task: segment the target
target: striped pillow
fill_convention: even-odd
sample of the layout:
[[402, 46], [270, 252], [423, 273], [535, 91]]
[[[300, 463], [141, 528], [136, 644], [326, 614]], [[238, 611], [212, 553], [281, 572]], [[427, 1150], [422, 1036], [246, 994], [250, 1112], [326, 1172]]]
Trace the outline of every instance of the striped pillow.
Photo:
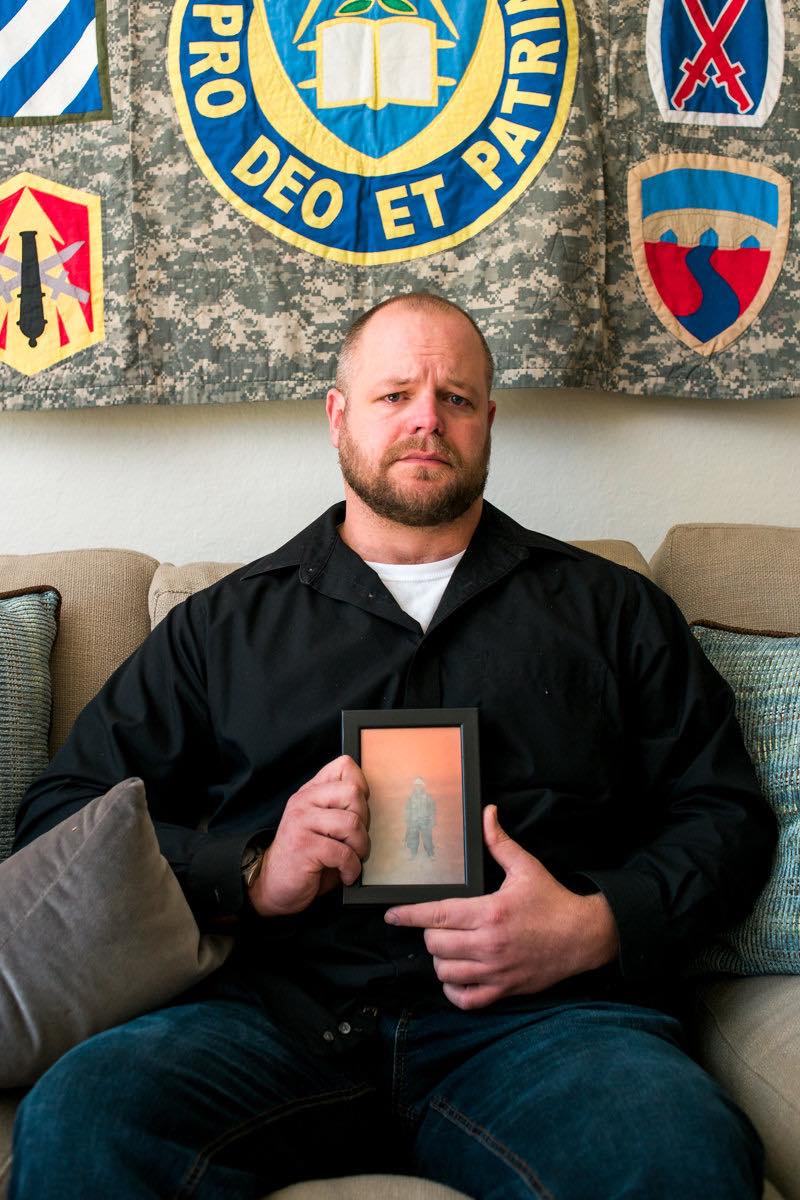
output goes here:
[[48, 764], [48, 737], [51, 713], [50, 654], [56, 635], [60, 596], [54, 588], [42, 587], [28, 591], [0, 594], [0, 862], [9, 855], [13, 843], [15, 816], [18, 804], [26, 789]]
[[779, 837], [771, 874], [748, 917], [729, 929], [695, 959], [691, 969], [744, 975], [800, 973], [800, 637], [740, 631], [698, 624], [693, 631], [707, 656], [732, 687], [736, 700], [736, 713], [763, 792], [777, 816]]

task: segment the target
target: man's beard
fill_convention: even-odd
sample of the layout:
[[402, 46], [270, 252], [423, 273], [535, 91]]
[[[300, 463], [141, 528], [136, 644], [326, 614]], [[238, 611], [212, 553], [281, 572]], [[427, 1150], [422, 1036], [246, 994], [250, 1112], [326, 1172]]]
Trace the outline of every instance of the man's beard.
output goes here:
[[[379, 467], [372, 471], [350, 435], [344, 414], [340, 426], [339, 461], [344, 479], [353, 491], [377, 515], [402, 525], [417, 527], [431, 527], [457, 520], [483, 493], [488, 475], [491, 442], [488, 430], [482, 453], [472, 464], [465, 465], [459, 453], [437, 434], [426, 438], [410, 438], [395, 445], [384, 455]], [[391, 481], [388, 475], [390, 465], [413, 450], [440, 454], [451, 466], [441, 464], [419, 465], [416, 479], [429, 480], [434, 472], [447, 472], [451, 477], [427, 494], [423, 491], [412, 492]]]

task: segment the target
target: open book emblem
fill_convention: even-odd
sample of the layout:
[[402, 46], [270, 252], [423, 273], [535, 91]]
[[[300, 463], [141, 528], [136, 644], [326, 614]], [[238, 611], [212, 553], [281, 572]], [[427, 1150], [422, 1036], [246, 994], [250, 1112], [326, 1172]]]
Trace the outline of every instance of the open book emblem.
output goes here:
[[477, 0], [309, 0], [302, 12], [266, 1], [263, 8], [269, 39], [300, 97], [312, 115], [348, 145], [379, 158], [414, 138], [447, 106], [472, 59], [484, 21], [486, 4]]
[[573, 0], [221, 0], [213, 4], [174, 0], [168, 52], [170, 78], [180, 123], [190, 149], [205, 176], [238, 211], [298, 248], [351, 265], [372, 266], [401, 262], [457, 246], [496, 220], [526, 191], [556, 149], [570, 111], [578, 60], [578, 24]]
[[[332, 20], [324, 21], [317, 26], [315, 40], [300, 45], [300, 49], [316, 54], [316, 76], [300, 84], [301, 89], [315, 89], [318, 110], [363, 104], [375, 110], [394, 104], [434, 107], [438, 105], [440, 87], [453, 88], [457, 80], [439, 75], [439, 51], [455, 49], [458, 33], [443, 3], [434, 6], [456, 40], [440, 38], [435, 21], [419, 17], [415, 6], [407, 0], [401, 0], [403, 15], [382, 15], [376, 20], [356, 14], [375, 7], [374, 0], [346, 0]], [[392, 5], [383, 0], [382, 8], [390, 13], [399, 0]]]

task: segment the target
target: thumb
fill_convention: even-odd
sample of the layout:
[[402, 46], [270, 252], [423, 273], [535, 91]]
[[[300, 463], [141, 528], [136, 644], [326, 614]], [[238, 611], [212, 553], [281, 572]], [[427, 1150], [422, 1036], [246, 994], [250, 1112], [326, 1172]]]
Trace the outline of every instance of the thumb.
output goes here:
[[531, 856], [503, 830], [499, 823], [496, 805], [489, 805], [484, 810], [483, 816], [484, 838], [486, 846], [494, 859], [504, 870], [508, 875], [521, 866], [530, 862]]

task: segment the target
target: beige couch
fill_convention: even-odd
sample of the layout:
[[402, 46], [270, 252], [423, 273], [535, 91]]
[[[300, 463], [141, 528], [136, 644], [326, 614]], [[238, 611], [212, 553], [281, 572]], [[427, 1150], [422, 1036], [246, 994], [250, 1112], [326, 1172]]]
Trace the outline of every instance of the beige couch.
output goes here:
[[[155, 623], [190, 593], [217, 580], [238, 564], [200, 563], [177, 567], [136, 552], [121, 550], [82, 550], [26, 556], [0, 556], [0, 593], [42, 583], [54, 585], [63, 596], [58, 636], [52, 659], [54, 702], [51, 750], [62, 744], [76, 715], [112, 671], [136, 647]], [[740, 980], [719, 980], [698, 998], [695, 1032], [698, 1057], [726, 1085], [757, 1126], [767, 1148], [768, 1183], [764, 1195], [772, 1200], [800, 1200], [800, 977], [770, 976]], [[712, 620], [742, 628], [800, 633], [800, 530], [775, 527], [698, 524], [678, 526], [670, 531], [649, 565], [632, 544], [616, 540], [578, 543], [652, 577], [675, 598], [689, 620]], [[446, 1200], [458, 1194], [424, 1180], [365, 1177], [298, 1185], [275, 1194], [275, 1200], [371, 1200]], [[10, 1137], [18, 1094], [0, 1093], [0, 1197], [4, 1195], [10, 1160]]]

